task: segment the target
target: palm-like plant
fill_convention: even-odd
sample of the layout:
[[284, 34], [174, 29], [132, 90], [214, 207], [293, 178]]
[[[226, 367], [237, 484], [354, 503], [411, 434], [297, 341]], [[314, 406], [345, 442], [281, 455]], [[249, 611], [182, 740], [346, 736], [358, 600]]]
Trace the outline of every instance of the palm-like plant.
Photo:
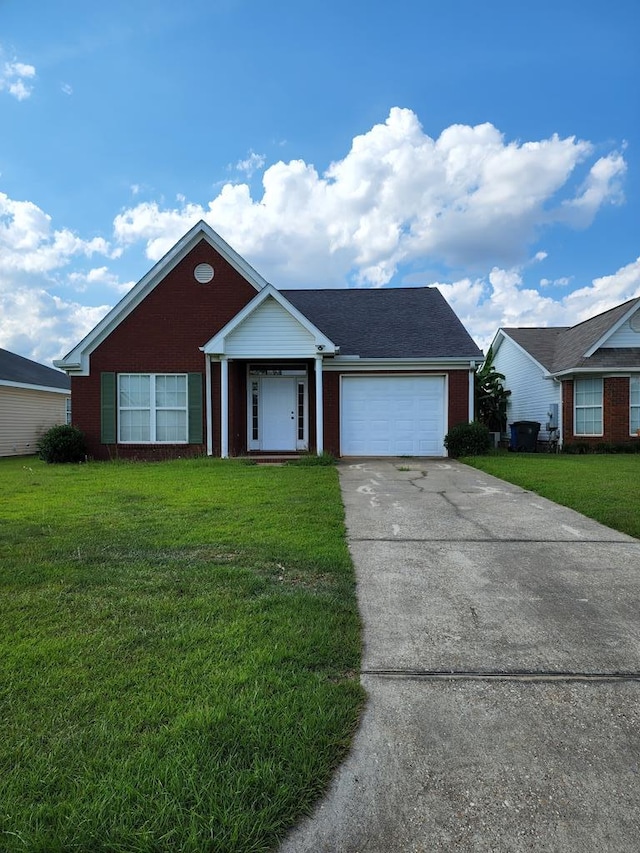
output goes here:
[[495, 369], [493, 351], [491, 346], [482, 365], [475, 373], [475, 403], [476, 419], [487, 426], [491, 432], [502, 432], [506, 431], [507, 409], [507, 403], [512, 391], [505, 389], [503, 383], [506, 377]]

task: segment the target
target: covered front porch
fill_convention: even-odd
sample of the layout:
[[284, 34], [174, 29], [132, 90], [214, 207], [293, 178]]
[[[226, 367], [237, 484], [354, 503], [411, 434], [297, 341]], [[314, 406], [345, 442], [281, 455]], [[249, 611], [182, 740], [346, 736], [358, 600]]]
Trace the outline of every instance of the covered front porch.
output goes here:
[[313, 451], [319, 454], [324, 450], [322, 356], [318, 355], [312, 359], [243, 359], [206, 355], [206, 438], [207, 454], [224, 458], [247, 455], [288, 454]]
[[206, 363], [206, 453], [224, 458], [255, 452], [297, 452], [314, 449], [320, 455], [324, 448], [323, 403], [323, 360], [337, 354], [338, 348], [280, 293], [268, 284], [222, 329], [202, 349]]

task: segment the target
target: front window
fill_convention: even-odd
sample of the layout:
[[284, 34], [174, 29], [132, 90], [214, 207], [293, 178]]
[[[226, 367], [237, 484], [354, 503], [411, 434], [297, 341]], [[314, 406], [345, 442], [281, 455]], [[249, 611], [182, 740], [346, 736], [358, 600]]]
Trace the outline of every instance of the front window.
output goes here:
[[640, 376], [635, 376], [630, 378], [630, 434], [636, 434], [640, 427]]
[[603, 382], [601, 378], [581, 378], [575, 380], [574, 387], [575, 428], [574, 435], [603, 435]]
[[123, 443], [186, 443], [188, 439], [187, 430], [187, 377], [183, 374], [121, 374], [118, 379], [118, 411], [119, 441]]

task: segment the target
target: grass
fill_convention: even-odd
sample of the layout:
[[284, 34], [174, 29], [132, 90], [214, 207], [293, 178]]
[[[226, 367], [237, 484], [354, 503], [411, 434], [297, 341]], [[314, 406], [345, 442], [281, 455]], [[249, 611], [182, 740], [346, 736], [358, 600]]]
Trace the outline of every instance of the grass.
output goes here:
[[262, 467], [205, 459], [155, 463], [48, 466], [34, 459], [0, 459], [0, 847], [3, 853], [101, 853], [268, 851], [313, 803], [347, 750], [364, 699], [358, 682], [360, 629], [336, 472], [333, 467]]
[[523, 487], [563, 505], [570, 507], [606, 525], [640, 539], [640, 493], [637, 486], [640, 481], [640, 454], [600, 455], [498, 453], [494, 455], [464, 458], [462, 461], [487, 473]]

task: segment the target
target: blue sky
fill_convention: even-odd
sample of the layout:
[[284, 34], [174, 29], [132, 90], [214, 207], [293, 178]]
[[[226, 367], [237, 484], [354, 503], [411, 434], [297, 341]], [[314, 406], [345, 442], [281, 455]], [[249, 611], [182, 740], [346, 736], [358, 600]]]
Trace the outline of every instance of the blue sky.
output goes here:
[[193, 223], [203, 217], [266, 278], [281, 288], [438, 285], [479, 344], [485, 349], [499, 326], [572, 324], [640, 293], [640, 4], [635, 0], [540, 0], [531, 4], [485, 0], [399, 0], [391, 5], [372, 1], [198, 0], [90, 4], [67, 0], [34, 6], [17, 0], [0, 0], [0, 346], [47, 364], [69, 350]]

